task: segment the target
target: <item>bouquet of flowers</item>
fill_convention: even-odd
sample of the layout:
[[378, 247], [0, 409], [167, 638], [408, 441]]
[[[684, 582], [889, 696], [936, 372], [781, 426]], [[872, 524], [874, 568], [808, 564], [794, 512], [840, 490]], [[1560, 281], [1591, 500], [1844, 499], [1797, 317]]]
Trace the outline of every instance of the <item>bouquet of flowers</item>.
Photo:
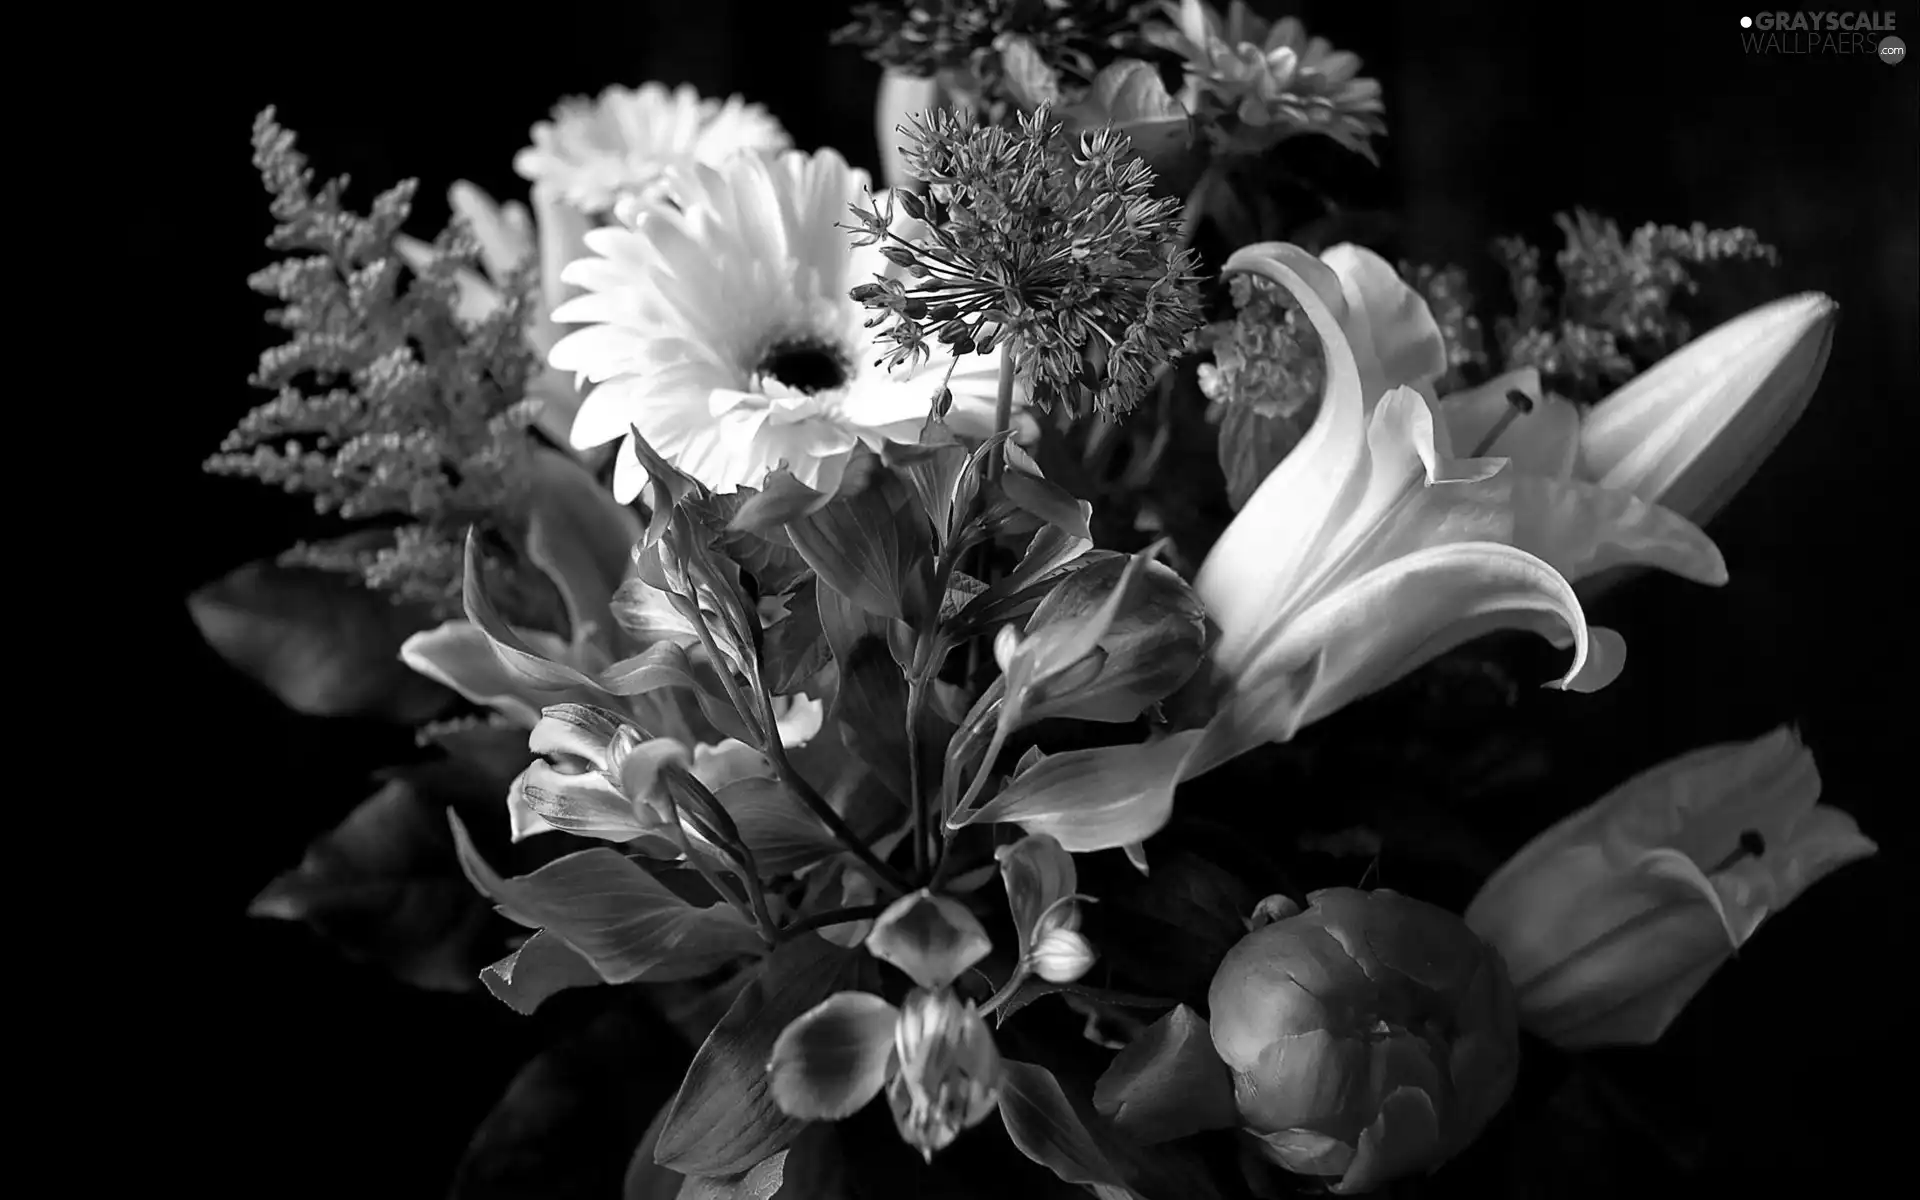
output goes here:
[[1717, 588], [1730, 572], [1704, 527], [1805, 409], [1825, 367], [1837, 306], [1819, 293], [1776, 299], [1699, 333], [1703, 283], [1762, 285], [1773, 253], [1753, 231], [1644, 227], [1574, 213], [1553, 263], [1518, 239], [1492, 247], [1511, 294], [1475, 296], [1461, 267], [1390, 262], [1309, 168], [1312, 147], [1370, 162], [1385, 107], [1356, 56], [1240, 4], [925, 0], [864, 7], [842, 35], [882, 63], [880, 180], [829, 149], [799, 151], [767, 108], [650, 83], [559, 104], [515, 161], [527, 202], [453, 188], [454, 224], [431, 242], [407, 237], [411, 183], [350, 209], [343, 180], [320, 184], [270, 109], [252, 139], [285, 259], [254, 277], [290, 340], [263, 356], [255, 382], [272, 391], [207, 466], [307, 494], [345, 530], [207, 586], [190, 603], [210, 643], [302, 713], [375, 715], [418, 728], [420, 750], [254, 903], [425, 989], [484, 991], [523, 1014], [582, 989], [658, 1014], [692, 1056], [676, 1094], [619, 1153], [629, 1198], [1080, 1194], [1147, 1200], [1364, 1192], [1456, 1178], [1502, 1189], [1555, 1154], [1583, 1050], [1652, 1044], [1772, 912], [1875, 845], [1821, 797], [1815, 761], [1792, 728], [1695, 752], [1632, 778], [1509, 852], [1474, 816], [1496, 799], [1555, 794], [1555, 712], [1624, 670], [1623, 637], [1587, 619], [1598, 598], [1651, 568]]

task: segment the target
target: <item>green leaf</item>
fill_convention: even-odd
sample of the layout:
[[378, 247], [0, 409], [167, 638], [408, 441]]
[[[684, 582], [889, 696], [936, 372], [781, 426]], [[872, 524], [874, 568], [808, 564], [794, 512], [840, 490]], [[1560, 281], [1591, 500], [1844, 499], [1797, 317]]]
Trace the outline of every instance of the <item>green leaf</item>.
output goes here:
[[597, 1200], [620, 1195], [631, 1149], [672, 1086], [673, 1074], [686, 1055], [670, 1029], [645, 1006], [627, 1001], [614, 1007], [529, 1061], [475, 1131], [454, 1178], [449, 1200]]
[[1062, 96], [1057, 73], [1050, 67], [1028, 39], [1010, 34], [999, 40], [1004, 85], [1010, 96], [1024, 109], [1030, 111], [1042, 105], [1059, 105]]
[[1067, 752], [1049, 756], [1011, 781], [999, 795], [970, 813], [959, 814], [960, 824], [1016, 822], [1029, 833], [1050, 833], [1071, 853], [1087, 853], [1141, 843], [1164, 826], [1171, 815], [1174, 792], [1204, 734], [1196, 729], [1147, 743]]
[[716, 798], [732, 819], [741, 838], [752, 851], [760, 874], [764, 877], [794, 874], [840, 851], [839, 841], [775, 778], [747, 778], [728, 785], [716, 792]]
[[1055, 1076], [1044, 1067], [1008, 1058], [997, 1104], [1010, 1139], [1026, 1157], [1052, 1171], [1063, 1181], [1095, 1188], [1113, 1188], [1118, 1196], [1132, 1196], [1125, 1179], [1077, 1115]]
[[1207, 1022], [1184, 1004], [1168, 1012], [1114, 1059], [1094, 1090], [1094, 1106], [1124, 1134], [1150, 1145], [1206, 1130], [1234, 1128], [1241, 1124], [1228, 1070], [1213, 1048]]
[[1034, 461], [1010, 442], [1007, 446], [1008, 468], [1001, 478], [1001, 487], [1008, 499], [1021, 509], [1060, 529], [1074, 539], [1093, 541], [1089, 524], [1091, 509], [1063, 488], [1043, 477]]
[[934, 533], [936, 545], [944, 547], [956, 533], [952, 526], [955, 515], [955, 501], [961, 477], [971, 457], [964, 447], [950, 442], [936, 445], [924, 445], [902, 448], [896, 443], [889, 443], [883, 460], [913, 489]]
[[463, 589], [463, 602], [467, 618], [485, 634], [502, 666], [523, 680], [535, 691], [562, 692], [578, 688], [601, 691], [595, 680], [575, 667], [554, 661], [537, 650], [511, 628], [486, 595], [479, 576], [480, 555], [476, 531], [470, 529], [466, 543]]
[[523, 1015], [530, 1015], [550, 996], [560, 991], [576, 987], [600, 985], [604, 982], [590, 962], [556, 936], [542, 930], [534, 933], [509, 956], [487, 967], [481, 974], [482, 981], [494, 996]]
[[805, 685], [832, 661], [832, 649], [821, 620], [816, 580], [808, 578], [785, 601], [786, 615], [765, 630], [762, 652], [762, 669], [769, 688], [776, 694], [791, 694], [803, 690]]
[[619, 984], [644, 979], [665, 981], [698, 977], [762, 947], [756, 932], [736, 910], [724, 903], [697, 908], [632, 861], [610, 849], [592, 849], [570, 854], [522, 878], [502, 879], [480, 858], [457, 815], [450, 815], [461, 862], [476, 888], [496, 901], [505, 915], [526, 926], [546, 929], [560, 937], [587, 959], [607, 982]]
[[747, 497], [734, 512], [728, 522], [727, 529], [734, 532], [765, 533], [776, 530], [823, 508], [834, 498], [834, 493], [822, 493], [799, 482], [787, 469], [781, 468], [769, 473], [761, 490]]
[[400, 648], [408, 636], [434, 624], [430, 613], [420, 606], [396, 604], [346, 574], [261, 560], [244, 566], [189, 596], [188, 609], [202, 636], [226, 661], [264, 686], [292, 710], [308, 715], [377, 717], [403, 724], [419, 724], [440, 716], [456, 698], [441, 685], [414, 672], [399, 659]]
[[537, 447], [529, 457], [527, 557], [552, 579], [564, 602], [575, 643], [591, 637], [608, 646], [617, 629], [608, 602], [623, 580], [634, 543], [641, 537], [642, 527], [634, 511], [618, 503], [571, 455]]
[[431, 990], [464, 991], [472, 987], [475, 951], [483, 961], [499, 930], [486, 905], [454, 868], [438, 809], [425, 802], [405, 779], [394, 779], [358, 807], [342, 824], [310, 846], [299, 867], [276, 878], [248, 907], [251, 916], [306, 922], [354, 959], [379, 962], [408, 983]]
[[1193, 140], [1193, 120], [1178, 100], [1168, 93], [1154, 65], [1136, 59], [1124, 59], [1111, 63], [1096, 76], [1082, 100], [1062, 111], [1062, 116], [1079, 128], [1111, 127], [1128, 136], [1136, 152], [1150, 164], [1183, 152]]
[[931, 551], [923, 524], [907, 513], [908, 498], [883, 485], [893, 477], [885, 474], [860, 493], [841, 495], [821, 510], [788, 523], [785, 529], [794, 546], [823, 583], [872, 615], [913, 623], [932, 604]]
[[[891, 650], [881, 638], [868, 636], [856, 644], [842, 666], [832, 717], [838, 724], [844, 741], [854, 758], [864, 763], [881, 784], [903, 801], [912, 802], [906, 725], [908, 687]], [[917, 736], [922, 782], [939, 779], [944, 753], [954, 731], [952, 725], [928, 703], [922, 710]]]
[[782, 943], [771, 952], [702, 1045], [679, 1090], [654, 1152], [656, 1163], [692, 1176], [729, 1176], [742, 1173], [790, 1144], [806, 1123], [782, 1114], [768, 1091], [766, 1067], [776, 1040], [788, 1024], [837, 991], [861, 990], [862, 977], [872, 966], [864, 951], [842, 949], [811, 933]]

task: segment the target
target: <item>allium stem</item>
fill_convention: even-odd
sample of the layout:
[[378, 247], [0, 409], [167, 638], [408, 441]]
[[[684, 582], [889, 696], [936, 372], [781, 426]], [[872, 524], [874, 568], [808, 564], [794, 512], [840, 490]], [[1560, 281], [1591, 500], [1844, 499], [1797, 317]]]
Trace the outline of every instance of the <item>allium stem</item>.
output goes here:
[[[994, 428], [994, 434], [1004, 433], [1011, 428], [1013, 395], [1017, 369], [1018, 347], [1014, 340], [1003, 342], [999, 369]], [[1003, 448], [990, 456], [987, 465], [988, 479], [998, 481], [1004, 467], [1005, 454]]]

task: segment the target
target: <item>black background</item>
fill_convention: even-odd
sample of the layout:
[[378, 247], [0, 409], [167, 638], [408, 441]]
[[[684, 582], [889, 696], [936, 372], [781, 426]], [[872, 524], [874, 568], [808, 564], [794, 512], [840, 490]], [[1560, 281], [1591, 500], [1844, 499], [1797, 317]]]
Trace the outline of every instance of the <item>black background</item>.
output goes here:
[[[1905, 1085], [1885, 1076], [1913, 1018], [1900, 977], [1910, 952], [1911, 790], [1905, 687], [1915, 500], [1910, 449], [1916, 386], [1916, 147], [1920, 147], [1920, 62], [1887, 67], [1868, 58], [1755, 59], [1740, 52], [1734, 5], [1401, 3], [1296, 5], [1313, 31], [1359, 53], [1387, 88], [1390, 135], [1368, 197], [1409, 214], [1405, 252], [1423, 261], [1466, 260], [1502, 231], [1552, 242], [1551, 213], [1583, 204], [1622, 220], [1754, 226], [1782, 250], [1779, 292], [1819, 288], [1840, 300], [1842, 319], [1825, 383], [1799, 428], [1713, 529], [1734, 580], [1718, 592], [1651, 581], [1598, 616], [1627, 633], [1637, 668], [1658, 682], [1641, 689], [1631, 727], [1577, 754], [1585, 774], [1541, 825], [1615, 781], [1676, 752], [1797, 720], [1820, 761], [1828, 802], [1854, 813], [1883, 852], [1821, 884], [1767, 926], [1646, 1060], [1693, 1077], [1706, 1104], [1714, 1185], [1841, 1186], [1893, 1149], [1878, 1136]], [[420, 994], [342, 961], [298, 928], [244, 919], [246, 902], [366, 792], [365, 777], [406, 735], [284, 714], [199, 645], [178, 597], [243, 561], [273, 553], [316, 525], [302, 500], [198, 474], [197, 465], [257, 395], [244, 380], [271, 334], [243, 277], [266, 262], [267, 207], [246, 153], [252, 114], [272, 102], [323, 176], [350, 172], [357, 204], [403, 176], [423, 179], [414, 230], [428, 236], [445, 220], [445, 185], [467, 177], [500, 197], [520, 194], [510, 160], [555, 98], [653, 78], [766, 102], [804, 148], [830, 145], [871, 166], [874, 66], [826, 42], [844, 3], [655, 0], [614, 6], [390, 8], [376, 25], [260, 9], [238, 35], [250, 43], [172, 76], [155, 100], [194, 103], [168, 150], [202, 281], [182, 367], [194, 388], [140, 449], [191, 535], [172, 546], [156, 581], [170, 597], [149, 617], [187, 658], [182, 709], [218, 715], [220, 818], [189, 817], [177, 877], [210, 906], [193, 955], [225, 976], [194, 994], [193, 1085], [219, 1107], [194, 1174], [203, 1195], [440, 1195], [471, 1130], [545, 1031], [487, 998]], [[1920, 15], [1898, 10], [1910, 40]]]

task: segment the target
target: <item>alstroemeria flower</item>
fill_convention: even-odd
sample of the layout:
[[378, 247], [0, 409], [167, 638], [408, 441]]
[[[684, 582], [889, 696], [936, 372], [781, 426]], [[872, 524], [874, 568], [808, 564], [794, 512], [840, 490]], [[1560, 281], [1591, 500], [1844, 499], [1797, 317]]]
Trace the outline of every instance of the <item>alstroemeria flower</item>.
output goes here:
[[[589, 216], [563, 199], [556, 186], [537, 182], [532, 190], [533, 215], [518, 201], [500, 205], [474, 184], [460, 180], [448, 191], [451, 210], [466, 221], [477, 241], [485, 277], [463, 270], [455, 277], [460, 289], [457, 313], [463, 320], [478, 322], [492, 314], [504, 302], [500, 289], [516, 273], [537, 260], [539, 288], [536, 313], [527, 330], [527, 341], [542, 366], [527, 382], [528, 397], [541, 402], [536, 424], [558, 444], [565, 447], [581, 397], [570, 374], [545, 365], [548, 355], [566, 331], [552, 319], [552, 312], [575, 291], [560, 278], [568, 263], [586, 254], [585, 235], [595, 222]], [[396, 237], [395, 247], [414, 270], [424, 270], [434, 257], [431, 247], [413, 238]]]
[[[671, 737], [636, 739], [634, 727], [615, 714], [589, 705], [570, 703], [547, 707], [530, 735], [529, 750], [543, 757], [530, 764], [509, 788], [508, 805], [514, 842], [553, 829], [622, 843], [643, 837], [668, 837], [664, 850], [674, 853], [668, 808], [656, 787], [659, 768], [670, 763], [685, 770], [716, 796], [742, 780], [775, 778], [777, 772], [764, 754], [735, 739], [695, 746]], [[803, 696], [781, 700], [778, 726], [783, 746], [803, 746], [822, 727], [824, 708], [820, 702]]]
[[1653, 1043], [1712, 975], [1766, 920], [1826, 874], [1877, 851], [1846, 813], [1816, 805], [1822, 785], [1812, 756], [1791, 731], [1780, 729], [1754, 742], [1705, 748], [1647, 771], [1534, 839], [1488, 881], [1465, 914], [1469, 927], [1501, 951], [1512, 976], [1524, 1026], [1566, 1048]]
[[777, 1039], [768, 1065], [769, 1091], [784, 1113], [805, 1119], [836, 1120], [853, 1115], [886, 1089], [900, 1135], [929, 1159], [964, 1130], [983, 1121], [996, 1107], [1002, 1064], [990, 1031], [971, 1001], [962, 1001], [950, 991], [951, 983], [989, 951], [991, 945], [976, 919], [958, 902], [923, 891], [900, 898], [877, 920], [866, 942], [871, 953], [905, 971], [917, 983], [898, 1009], [876, 994], [839, 992], [790, 1023]]
[[[1290, 291], [1314, 327], [1326, 355], [1327, 385], [1318, 415], [1302, 441], [1268, 476], [1214, 546], [1194, 586], [1220, 630], [1213, 661], [1232, 682], [1232, 752], [1263, 740], [1286, 740], [1298, 729], [1383, 686], [1457, 645], [1504, 627], [1531, 630], [1575, 651], [1560, 685], [1590, 691], [1618, 674], [1621, 646], [1617, 637], [1591, 638], [1579, 601], [1555, 562], [1575, 571], [1646, 534], [1644, 522], [1628, 521], [1577, 487], [1521, 487], [1500, 478], [1505, 460], [1456, 457], [1447, 429], [1426, 397], [1409, 387], [1393, 387], [1370, 404], [1355, 343], [1342, 318], [1365, 318], [1371, 306], [1349, 305], [1340, 278], [1327, 264], [1294, 246], [1270, 242], [1236, 251], [1225, 270], [1258, 272]], [[1377, 331], [1361, 343], [1369, 374], [1396, 370], [1404, 349]]]

